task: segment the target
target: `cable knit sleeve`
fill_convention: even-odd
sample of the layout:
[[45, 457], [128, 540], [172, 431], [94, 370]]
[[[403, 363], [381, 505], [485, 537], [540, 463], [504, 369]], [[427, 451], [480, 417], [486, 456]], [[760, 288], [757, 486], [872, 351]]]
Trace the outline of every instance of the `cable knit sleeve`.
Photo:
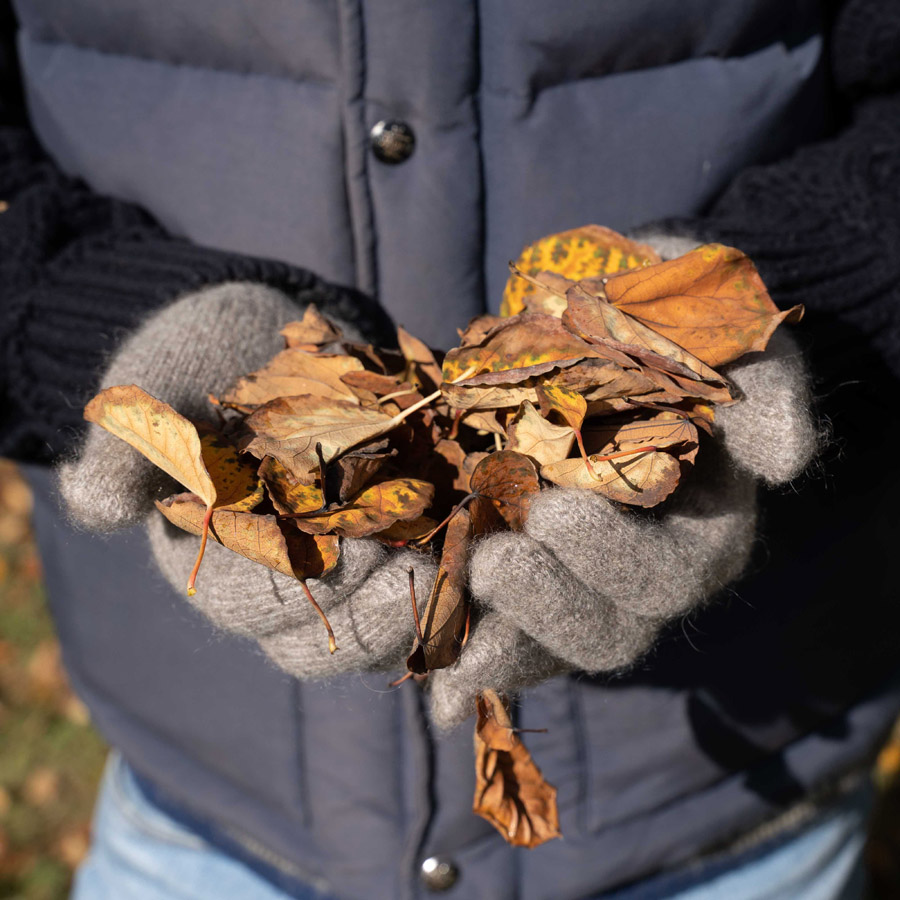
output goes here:
[[153, 310], [188, 291], [229, 280], [257, 281], [280, 289], [301, 303], [314, 302], [325, 312], [352, 324], [375, 341], [390, 343], [391, 327], [387, 315], [376, 302], [353, 290], [328, 284], [310, 272], [283, 263], [204, 248], [167, 234], [147, 213], [133, 205], [95, 194], [81, 182], [63, 175], [43, 152], [29, 128], [19, 89], [13, 39], [15, 26], [7, 4], [0, 1], [0, 455], [47, 462], [66, 450], [82, 431], [82, 407], [94, 391], [100, 370], [120, 340]]

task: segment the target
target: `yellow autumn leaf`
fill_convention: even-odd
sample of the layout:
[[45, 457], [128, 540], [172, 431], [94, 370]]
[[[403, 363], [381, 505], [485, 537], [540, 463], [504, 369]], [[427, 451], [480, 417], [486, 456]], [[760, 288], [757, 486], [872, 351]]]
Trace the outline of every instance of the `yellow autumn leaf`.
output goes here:
[[[516, 261], [514, 266], [526, 274], [533, 276], [543, 271], [556, 273], [575, 281], [596, 276], [613, 274], [660, 261], [659, 257], [650, 246], [635, 242], [612, 230], [598, 225], [589, 225], [547, 236], [527, 246]], [[526, 300], [536, 292], [536, 287], [512, 273], [507, 282], [501, 307], [501, 316], [514, 316], [526, 309]], [[552, 314], [552, 309], [541, 310]]]

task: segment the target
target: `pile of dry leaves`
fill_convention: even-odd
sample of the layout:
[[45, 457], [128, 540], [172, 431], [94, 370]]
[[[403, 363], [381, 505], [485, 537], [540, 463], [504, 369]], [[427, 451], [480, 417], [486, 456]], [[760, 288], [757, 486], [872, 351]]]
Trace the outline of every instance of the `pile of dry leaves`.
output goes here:
[[[739, 401], [727, 379], [714, 370], [750, 351], [761, 351], [780, 322], [800, 319], [802, 308], [781, 312], [774, 306], [751, 261], [738, 250], [711, 243], [665, 263], [648, 247], [594, 225], [546, 238], [525, 250], [512, 270], [500, 317], [485, 315], [470, 321], [457, 347], [443, 355], [398, 328], [398, 350], [353, 343], [313, 308], [283, 330], [286, 347], [261, 370], [242, 376], [223, 396], [211, 397], [218, 423], [193, 423], [135, 385], [112, 387], [90, 401], [84, 415], [135, 447], [187, 489], [157, 505], [172, 523], [202, 537], [200, 553], [187, 582], [191, 594], [208, 537], [257, 562], [300, 580], [324, 624], [332, 653], [338, 639], [305, 582], [326, 575], [338, 562], [341, 538], [374, 538], [390, 545], [441, 549], [441, 566], [421, 621], [415, 608], [413, 572], [410, 580], [417, 639], [406, 664], [417, 677], [453, 664], [464, 647], [471, 620], [465, 573], [468, 543], [474, 536], [505, 529], [522, 530], [533, 494], [553, 484], [596, 491], [619, 503], [651, 508], [663, 502], [689, 473], [718, 405]], [[501, 697], [488, 691], [478, 700], [476, 808], [513, 843], [532, 847], [557, 834], [555, 791], [544, 782], [513, 729]]]

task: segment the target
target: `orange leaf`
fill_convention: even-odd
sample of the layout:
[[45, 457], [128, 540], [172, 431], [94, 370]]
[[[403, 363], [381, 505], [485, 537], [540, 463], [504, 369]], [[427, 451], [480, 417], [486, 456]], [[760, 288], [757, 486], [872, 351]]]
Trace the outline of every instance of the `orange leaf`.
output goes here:
[[[339, 539], [335, 536], [314, 536], [297, 531], [290, 523], [280, 522], [276, 516], [226, 510], [218, 510], [213, 513], [209, 534], [217, 542], [247, 558], [287, 575], [301, 580], [321, 577], [337, 564], [339, 553]], [[157, 507], [171, 523], [193, 534], [201, 534], [205, 510], [199, 498], [192, 494], [179, 494], [157, 502]]]
[[480, 534], [497, 529], [498, 524], [516, 531], [522, 531], [529, 512], [532, 496], [541, 489], [535, 464], [526, 456], [512, 450], [502, 450], [488, 455], [477, 464], [470, 478], [470, 490], [478, 496], [472, 507], [472, 516], [475, 533]]
[[509, 715], [499, 695], [489, 689], [476, 698], [477, 716], [474, 741], [475, 747], [476, 785], [472, 811], [491, 822], [511, 845], [532, 848], [560, 836], [555, 788], [547, 782], [512, 727]]
[[328, 320], [321, 315], [314, 304], [310, 304], [306, 309], [300, 322], [291, 322], [282, 329], [281, 333], [285, 338], [288, 347], [323, 345], [340, 339], [343, 333]]
[[468, 614], [468, 602], [466, 592], [467, 553], [472, 531], [471, 519], [467, 510], [461, 509], [449, 522], [438, 573], [422, 618], [422, 642], [418, 641], [407, 660], [408, 669], [417, 674], [425, 674], [429, 671], [449, 666], [459, 657]]
[[798, 306], [780, 312], [772, 301], [753, 263], [739, 250], [718, 244], [708, 244], [672, 260], [610, 277], [605, 280], [605, 292], [610, 302], [658, 333], [684, 348], [708, 365], [715, 367], [733, 361], [746, 352], [764, 350], [770, 336], [782, 321], [797, 322], [802, 315], [802, 307]]
[[412, 479], [400, 478], [371, 485], [343, 506], [318, 513], [302, 513], [293, 518], [296, 527], [302, 531], [315, 535], [336, 534], [344, 537], [357, 538], [369, 536], [388, 528], [398, 521], [418, 519], [430, 505], [434, 492], [434, 486], [428, 482]]

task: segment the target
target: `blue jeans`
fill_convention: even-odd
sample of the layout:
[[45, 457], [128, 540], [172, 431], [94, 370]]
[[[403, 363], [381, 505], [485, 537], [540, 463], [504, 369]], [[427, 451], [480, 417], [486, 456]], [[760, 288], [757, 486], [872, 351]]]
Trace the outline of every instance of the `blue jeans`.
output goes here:
[[[108, 762], [94, 818], [92, 851], [77, 873], [71, 900], [332, 900], [310, 887], [308, 893], [288, 895], [157, 808], [141, 792], [127, 765], [115, 753]], [[610, 900], [640, 900], [647, 897], [683, 900], [857, 900], [864, 895], [862, 853], [872, 793], [866, 788], [843, 798], [806, 827], [763, 852], [753, 851], [733, 858], [726, 866], [721, 860], [655, 879], [606, 896]]]

